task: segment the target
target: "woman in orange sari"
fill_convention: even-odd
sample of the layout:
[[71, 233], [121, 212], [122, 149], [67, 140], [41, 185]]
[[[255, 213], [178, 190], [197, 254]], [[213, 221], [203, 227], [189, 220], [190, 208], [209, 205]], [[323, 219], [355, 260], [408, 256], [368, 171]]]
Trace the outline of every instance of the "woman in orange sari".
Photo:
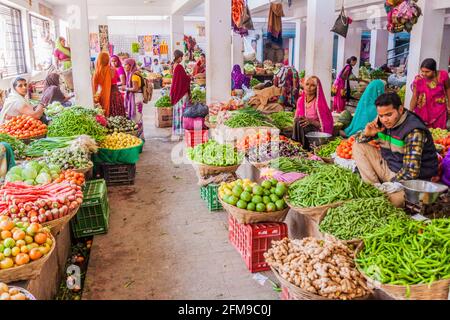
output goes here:
[[109, 54], [105, 52], [101, 52], [97, 59], [95, 72], [93, 78], [93, 83], [94, 101], [102, 106], [106, 117], [110, 116], [110, 108], [111, 94], [112, 80], [115, 74], [115, 70], [110, 65], [110, 59]]

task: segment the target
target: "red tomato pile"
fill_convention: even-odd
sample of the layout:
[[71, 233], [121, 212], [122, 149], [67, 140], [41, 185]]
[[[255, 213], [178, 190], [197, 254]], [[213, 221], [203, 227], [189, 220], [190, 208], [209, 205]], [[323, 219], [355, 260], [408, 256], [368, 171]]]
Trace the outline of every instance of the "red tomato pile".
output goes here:
[[19, 139], [26, 139], [45, 135], [47, 132], [47, 126], [40, 121], [26, 115], [24, 115], [15, 117], [1, 125], [0, 126], [0, 133], [3, 133]]
[[450, 148], [450, 136], [448, 136], [448, 137], [435, 140], [435, 144], [437, 144], [443, 146], [444, 149], [443, 150], [441, 153], [442, 156], [445, 156], [448, 152]]
[[355, 142], [355, 137], [351, 137], [351, 138], [347, 140], [343, 140], [336, 150], [337, 154], [340, 158], [347, 159], [352, 159], [352, 155], [353, 155], [352, 151], [353, 149], [353, 145]]

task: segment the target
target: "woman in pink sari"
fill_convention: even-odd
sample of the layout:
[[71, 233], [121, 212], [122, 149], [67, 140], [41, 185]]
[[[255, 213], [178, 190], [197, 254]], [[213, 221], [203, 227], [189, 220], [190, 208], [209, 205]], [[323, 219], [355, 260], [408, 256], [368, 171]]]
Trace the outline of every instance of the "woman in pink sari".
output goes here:
[[357, 62], [357, 58], [353, 56], [346, 61], [347, 63], [346, 65], [337, 77], [333, 85], [332, 90], [332, 94], [334, 95], [333, 102], [333, 111], [340, 113], [344, 111], [346, 106], [347, 101], [349, 101], [351, 97], [350, 81], [350, 77], [353, 72], [353, 68]]
[[305, 88], [300, 97], [297, 104], [297, 108], [295, 116], [295, 120], [293, 140], [299, 142], [307, 149], [309, 149], [309, 142], [305, 135], [310, 132], [315, 132], [319, 131], [325, 133], [332, 134], [334, 127], [333, 116], [326, 100], [321, 82], [315, 75], [306, 80], [305, 84]]
[[410, 106], [410, 110], [414, 111], [418, 115], [419, 115], [429, 128], [437, 128], [446, 129], [447, 127], [448, 114], [450, 111], [450, 81], [447, 71], [437, 71], [437, 62], [433, 59], [425, 59], [421, 66], [421, 74], [416, 77], [412, 85], [413, 95]]

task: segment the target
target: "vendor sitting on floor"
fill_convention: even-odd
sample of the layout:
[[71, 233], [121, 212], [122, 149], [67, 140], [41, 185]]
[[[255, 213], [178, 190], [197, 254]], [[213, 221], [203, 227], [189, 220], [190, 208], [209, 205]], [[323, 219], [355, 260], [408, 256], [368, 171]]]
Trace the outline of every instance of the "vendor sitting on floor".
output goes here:
[[[438, 161], [437, 152], [430, 132], [422, 120], [415, 114], [405, 109], [402, 105], [400, 97], [396, 93], [382, 94], [376, 101], [378, 118], [366, 126], [365, 130], [356, 136], [356, 143], [353, 148], [353, 156], [363, 180], [372, 184], [388, 182], [398, 182], [408, 180], [431, 180], [438, 175]], [[377, 139], [381, 147], [381, 151], [367, 143], [371, 141]]]

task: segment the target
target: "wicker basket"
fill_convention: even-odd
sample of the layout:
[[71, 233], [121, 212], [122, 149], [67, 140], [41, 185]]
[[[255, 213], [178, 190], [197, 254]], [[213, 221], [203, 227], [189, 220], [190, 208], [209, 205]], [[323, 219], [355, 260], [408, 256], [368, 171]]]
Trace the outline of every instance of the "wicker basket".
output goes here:
[[43, 267], [54, 251], [56, 246], [55, 238], [51, 234], [51, 238], [53, 242], [52, 248], [51, 248], [50, 252], [38, 260], [32, 262], [18, 267], [14, 267], [9, 269], [0, 270], [0, 282], [4, 282], [7, 283], [25, 280], [31, 280], [37, 278], [40, 274]]
[[281, 211], [271, 212], [255, 212], [238, 208], [234, 206], [225, 203], [219, 196], [219, 200], [225, 210], [230, 214], [241, 224], [250, 224], [268, 222], [283, 222], [285, 219], [289, 211], [289, 207]]
[[193, 165], [202, 177], [206, 177], [223, 173], [233, 173], [237, 171], [241, 164], [237, 165], [224, 167], [216, 166], [212, 166], [196, 163], [193, 164]]
[[253, 162], [249, 161], [251, 165], [252, 165], [256, 168], [260, 170], [264, 168], [268, 167], [271, 161], [261, 162], [257, 163], [259, 162]]
[[44, 227], [48, 227], [52, 230], [51, 231], [54, 236], [58, 235], [65, 227], [70, 221], [77, 213], [79, 209], [79, 206], [78, 208], [74, 210], [65, 216], [61, 218], [47, 222], [46, 222], [42, 224]]
[[[397, 300], [448, 300], [450, 285], [450, 279], [440, 280], [433, 282], [430, 286], [427, 284], [410, 285], [408, 290], [408, 286], [397, 285], [383, 284], [378, 281], [370, 278], [362, 269], [357, 262], [356, 266], [358, 270], [366, 279], [368, 284], [375, 288], [379, 289], [391, 297]], [[364, 244], [362, 241], [356, 250], [355, 257], [357, 257], [358, 253], [364, 248]]]
[[338, 202], [322, 206], [309, 208], [296, 207], [289, 202], [287, 197], [286, 196], [285, 201], [290, 208], [294, 211], [300, 214], [306, 215], [307, 216], [311, 219], [318, 224], [320, 223], [325, 216], [328, 210], [328, 209], [333, 208], [339, 207], [344, 202]]

